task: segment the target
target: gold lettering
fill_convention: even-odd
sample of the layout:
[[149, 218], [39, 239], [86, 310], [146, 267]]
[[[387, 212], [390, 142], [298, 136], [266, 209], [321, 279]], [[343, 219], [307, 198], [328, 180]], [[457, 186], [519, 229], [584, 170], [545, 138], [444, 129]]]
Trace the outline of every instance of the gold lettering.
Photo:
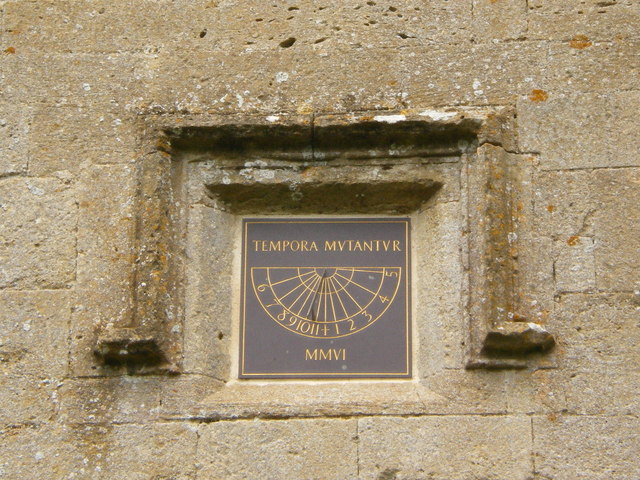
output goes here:
[[400, 241], [398, 240], [394, 240], [393, 243], [393, 251], [401, 251], [400, 246]]
[[337, 246], [336, 245], [336, 241], [332, 241], [330, 242], [326, 240], [325, 239], [324, 250], [327, 251], [336, 251]]
[[361, 251], [363, 250], [360, 241], [355, 241], [354, 250], [354, 251], [358, 250]]
[[391, 241], [384, 241], [384, 240], [382, 241], [383, 245], [385, 251], [388, 251]]
[[373, 241], [363, 241], [363, 249], [366, 251], [373, 251]]
[[341, 360], [346, 360], [346, 348], [338, 349], [319, 349], [317, 348], [312, 350], [305, 349], [305, 361], [334, 360], [334, 361]]

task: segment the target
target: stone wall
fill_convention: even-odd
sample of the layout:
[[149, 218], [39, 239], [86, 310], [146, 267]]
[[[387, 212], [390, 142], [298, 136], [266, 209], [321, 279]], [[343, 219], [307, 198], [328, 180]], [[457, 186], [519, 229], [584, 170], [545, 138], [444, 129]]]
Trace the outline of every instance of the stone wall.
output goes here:
[[[640, 159], [637, 112], [640, 108], [640, 3], [635, 0], [355, 0], [243, 2], [228, 0], [3, 0], [0, 11], [0, 478], [209, 479], [634, 479], [640, 477], [639, 445]], [[236, 368], [238, 263], [233, 232], [243, 212], [222, 210], [200, 187], [227, 168], [245, 169], [237, 185], [298, 182], [295, 160], [266, 155], [262, 163], [226, 163], [215, 150], [194, 154], [182, 128], [243, 130], [247, 125], [278, 124], [287, 132], [320, 131], [323, 126], [404, 122], [419, 117], [461, 136], [467, 115], [478, 119], [472, 138], [455, 152], [428, 152], [428, 178], [443, 185], [436, 195], [411, 207], [415, 241], [414, 379], [406, 381], [238, 381]], [[478, 335], [528, 324], [554, 335], [555, 347], [547, 352], [512, 351], [510, 361], [486, 356]], [[384, 160], [338, 158], [346, 179], [356, 176], [375, 185], [383, 168], [401, 176], [408, 157], [396, 157], [390, 146]], [[304, 178], [327, 183], [329, 162], [315, 154], [304, 159]], [[482, 257], [468, 233], [486, 231], [485, 254], [503, 243], [508, 263]], [[478, 312], [488, 292], [509, 304], [503, 320]], [[509, 225], [490, 223], [495, 207], [492, 184], [502, 191]], [[479, 197], [487, 209], [469, 214]]]

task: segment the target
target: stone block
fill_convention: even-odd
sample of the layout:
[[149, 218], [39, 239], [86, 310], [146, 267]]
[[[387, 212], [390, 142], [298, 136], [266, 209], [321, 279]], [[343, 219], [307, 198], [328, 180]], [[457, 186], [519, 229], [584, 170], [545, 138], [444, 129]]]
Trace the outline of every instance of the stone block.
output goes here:
[[[102, 478], [112, 480], [130, 480], [167, 479], [184, 480], [196, 478], [196, 448], [198, 441], [197, 427], [192, 423], [156, 423], [152, 425], [128, 425], [114, 426], [109, 439], [104, 445], [105, 450], [101, 458], [104, 463]], [[93, 446], [93, 442], [87, 442], [87, 447]]]
[[[579, 36], [586, 36], [585, 42], [621, 41], [638, 38], [638, 31], [634, 26], [640, 22], [640, 5], [632, 0], [627, 0], [612, 2], [604, 2], [596, 0], [590, 0], [572, 4], [562, 0], [528, 0], [528, 38], [535, 39], [545, 39], [568, 42]], [[574, 48], [580, 48], [581, 44], [574, 40]]]
[[553, 252], [553, 241], [547, 237], [542, 237], [529, 233], [520, 233], [517, 240], [518, 250], [516, 280], [518, 287], [517, 297], [520, 313], [529, 320], [540, 325], [546, 324], [554, 306], [555, 287], [553, 258], [548, 255], [541, 255], [540, 252]]
[[73, 380], [65, 380], [58, 393], [59, 403], [59, 420], [65, 424], [81, 424], [134, 423], [147, 424], [158, 420], [160, 401], [161, 380], [156, 377], [135, 377], [124, 376], [113, 378], [88, 378]]
[[567, 373], [563, 380], [566, 397], [566, 411], [580, 415], [624, 415], [635, 416], [640, 406], [640, 398], [638, 394], [638, 385], [640, 381], [640, 371], [621, 371], [612, 367], [607, 369], [598, 369], [594, 371], [586, 370]]
[[505, 372], [478, 370], [444, 369], [435, 374], [422, 380], [419, 393], [425, 404], [425, 409], [428, 413], [450, 415], [459, 415], [467, 413], [474, 414], [505, 414], [507, 410], [507, 399], [505, 393]]
[[586, 292], [595, 290], [596, 286], [596, 277], [594, 253], [594, 240], [592, 237], [580, 236], [571, 236], [567, 238], [562, 238], [555, 242], [555, 255], [554, 268], [556, 288], [557, 292]]
[[638, 305], [634, 294], [593, 295], [577, 294], [561, 295], [548, 327], [556, 334], [559, 341], [558, 357], [564, 368], [571, 368], [573, 372], [621, 372], [637, 371], [639, 357], [636, 346], [640, 343], [640, 327], [637, 321]]
[[86, 446], [80, 449], [71, 441], [73, 429], [68, 426], [50, 425], [40, 426], [17, 426], [0, 428], [0, 449], [3, 453], [0, 463], [0, 474], [8, 479], [39, 478], [63, 479], [72, 478], [81, 479], [98, 478], [89, 459], [93, 452], [99, 451], [99, 445], [92, 448]]
[[43, 176], [55, 174], [55, 172], [65, 171], [77, 176], [80, 170], [92, 164], [121, 163], [133, 163], [138, 154], [137, 145], [139, 141], [137, 127], [132, 118], [123, 112], [118, 113], [98, 110], [80, 109], [69, 107], [34, 107], [35, 112], [29, 139], [29, 174], [33, 176]]
[[[178, 111], [228, 113], [262, 113], [268, 116], [274, 112], [302, 113], [351, 111], [356, 105], [362, 110], [402, 109], [402, 73], [396, 70], [397, 55], [387, 49], [356, 49], [350, 46], [332, 49], [327, 55], [297, 49], [265, 51], [251, 49], [240, 54], [231, 54], [225, 51], [171, 52], [160, 52], [158, 79], [150, 92], [156, 109], [164, 111]], [[389, 64], [391, 68], [377, 69], [380, 62]], [[165, 82], [164, 78], [175, 78], [174, 82]], [[362, 88], [363, 85], [377, 85], [371, 88]], [[190, 71], [189, 77], [181, 74], [185, 71]], [[344, 62], [346, 54], [350, 61]]]
[[535, 226], [537, 233], [547, 237], [568, 239], [573, 236], [593, 236], [593, 216], [596, 206], [596, 195], [593, 189], [593, 177], [591, 171], [579, 170], [564, 170], [560, 171], [543, 171], [536, 173], [534, 181], [534, 204]]
[[[640, 40], [632, 39], [611, 42], [593, 43], [581, 36], [577, 36], [568, 43], [549, 43], [548, 56], [545, 66], [545, 89], [555, 95], [561, 93], [576, 95], [579, 103], [581, 94], [588, 93], [583, 102], [592, 94], [610, 95], [617, 92], [638, 90], [640, 83], [638, 72], [640, 68], [640, 58], [636, 53], [640, 45]], [[567, 117], [565, 110], [562, 116]], [[592, 107], [595, 113], [598, 109]], [[625, 19], [625, 23], [630, 20]]]
[[68, 345], [69, 325], [71, 313], [69, 293], [65, 291], [32, 291], [28, 292], [8, 291], [0, 291], [0, 350], [0, 374], [9, 375], [27, 375], [37, 378], [62, 378], [66, 375], [68, 362]]
[[628, 169], [605, 169], [594, 172], [593, 190], [597, 201], [597, 208], [594, 218], [595, 234], [596, 280], [598, 289], [607, 291], [630, 292], [640, 287], [640, 221], [640, 168], [630, 168]]
[[454, 478], [474, 479], [489, 478], [529, 479], [532, 473], [531, 454], [532, 449], [531, 422], [527, 416], [467, 416], [396, 418], [365, 418], [358, 420], [359, 454], [359, 479], [406, 479], [423, 478], [448, 480]]
[[[212, 375], [219, 379], [226, 379], [236, 376], [237, 372], [231, 372], [232, 356], [235, 351], [232, 345], [231, 319], [239, 319], [239, 312], [233, 308], [233, 299], [239, 299], [240, 280], [234, 272], [234, 241], [236, 237], [232, 234], [238, 227], [237, 218], [229, 214], [219, 212], [211, 208], [200, 205], [191, 205], [187, 229], [189, 236], [187, 248], [186, 277], [190, 279], [185, 300], [185, 314], [189, 321], [185, 326], [184, 339], [184, 368], [186, 372]], [[235, 271], [239, 271], [238, 265]]]
[[[550, 96], [544, 100], [538, 100], [529, 96], [518, 100], [518, 132], [521, 148], [527, 151], [540, 153], [540, 165], [543, 170], [582, 168], [612, 166], [609, 134], [610, 130], [610, 104], [609, 97], [605, 95], [565, 95], [551, 92]], [[627, 159], [623, 165], [635, 161], [632, 159]]]
[[57, 405], [57, 389], [59, 385], [59, 381], [55, 379], [40, 379], [36, 377], [2, 374], [0, 378], [0, 402], [3, 406], [0, 410], [0, 431], [6, 426], [12, 426], [30, 424], [42, 424], [53, 420]]
[[[427, 9], [421, 1], [411, 0], [401, 3], [384, 2], [364, 3], [354, 0], [325, 2], [322, 6], [310, 0], [306, 0], [290, 4], [255, 4], [248, 8], [244, 5], [237, 4], [215, 9], [213, 18], [207, 22], [208, 32], [203, 43], [209, 47], [229, 51], [243, 52], [259, 50], [270, 51], [299, 51], [304, 48], [318, 55], [328, 55], [332, 49], [343, 47], [355, 49], [365, 49], [383, 45], [393, 48], [407, 48], [413, 45], [434, 42], [450, 43], [469, 40], [471, 22], [468, 14], [471, 10], [471, 0], [461, 0], [454, 3], [441, 0], [432, 1]], [[250, 34], [238, 42], [237, 33], [238, 25], [249, 26]]]
[[135, 168], [127, 165], [106, 165], [86, 168], [79, 179], [79, 203], [77, 279], [79, 284], [75, 294], [71, 331], [71, 367], [79, 375], [94, 375], [96, 371], [92, 352], [99, 329], [108, 325], [127, 325], [132, 320], [132, 287], [135, 256], [134, 247], [135, 225]]
[[458, 213], [461, 208], [459, 202], [449, 202], [432, 206], [416, 217], [412, 225], [414, 273], [413, 284], [413, 309], [416, 344], [413, 349], [419, 354], [417, 372], [422, 378], [443, 368], [460, 368], [463, 362], [463, 344], [465, 338], [461, 308], [462, 284], [461, 254], [463, 234], [463, 230]]
[[542, 42], [519, 42], [495, 43], [491, 42], [468, 45], [426, 45], [414, 50], [408, 55], [395, 59], [390, 68], [401, 73], [399, 81], [404, 93], [404, 101], [408, 106], [417, 107], [423, 105], [477, 105], [514, 104], [519, 95], [527, 95], [546, 81], [541, 66], [547, 63], [547, 45]]
[[265, 479], [285, 478], [327, 480], [331, 479], [340, 480], [358, 477], [357, 464], [357, 421], [353, 419], [314, 419], [281, 421], [267, 420], [218, 422], [202, 425], [199, 429], [198, 462], [201, 466], [198, 475], [207, 478], [223, 478], [228, 480], [243, 479]]
[[0, 233], [0, 288], [23, 289], [53, 289], [68, 288], [75, 279], [75, 266], [76, 248], [75, 231], [77, 219], [77, 212], [74, 189], [65, 181], [53, 178], [23, 178], [13, 177], [0, 180], [0, 223], [3, 227]]
[[184, 480], [195, 478], [196, 431], [191, 425], [175, 424], [94, 426], [88, 425], [68, 426], [50, 425], [39, 427], [6, 428], [0, 431], [0, 447], [4, 454], [0, 464], [1, 471], [8, 478], [94, 479], [100, 480], [151, 479], [169, 479]]
[[32, 3], [10, 0], [4, 3], [5, 30], [9, 32], [8, 40], [18, 53], [47, 51], [59, 53], [98, 52], [108, 54], [125, 51], [154, 51], [163, 47], [183, 44], [191, 38], [196, 39], [203, 27], [202, 22], [210, 11], [207, 6], [192, 9], [193, 2], [183, 1], [173, 2], [169, 0], [132, 2], [124, 0], [108, 1], [49, 1]]
[[86, 54], [44, 53], [40, 52], [30, 53], [17, 53], [4, 58], [4, 70], [5, 78], [3, 86], [6, 98], [22, 99], [26, 105], [44, 105], [57, 108], [67, 107], [98, 112], [103, 116], [108, 112], [117, 113], [120, 119], [129, 111], [135, 111], [142, 105], [148, 105], [147, 88], [154, 75], [153, 70], [154, 54], [136, 53]]
[[473, 29], [475, 41], [479, 43], [497, 40], [510, 40], [528, 38], [527, 33], [527, 0], [473, 0]]
[[[220, 405], [210, 399], [223, 389], [228, 387], [221, 381], [202, 375], [183, 374], [177, 377], [168, 377], [163, 379], [160, 384], [160, 397], [161, 401], [159, 412], [161, 419], [168, 420], [198, 418], [217, 418], [226, 416], [220, 410]], [[239, 411], [229, 412], [229, 418], [237, 418]]]
[[28, 137], [31, 126], [31, 119], [32, 113], [30, 108], [16, 104], [7, 100], [2, 100], [0, 103], [0, 128], [0, 177], [24, 173], [26, 172], [28, 164]]
[[[224, 420], [246, 418], [272, 418], [277, 419], [357, 416], [362, 415], [417, 415], [432, 411], [441, 412], [451, 408], [446, 399], [412, 382], [315, 382], [230, 382], [223, 385], [212, 380], [196, 379], [200, 376], [190, 375], [178, 382], [168, 382], [163, 391], [162, 417], [168, 419], [201, 418], [212, 420]], [[189, 401], [177, 402], [189, 392], [194, 392]], [[183, 384], [184, 391], [176, 391]]]
[[535, 469], [539, 476], [556, 480], [571, 480], [581, 478], [593, 480], [626, 479], [635, 478], [640, 475], [640, 467], [637, 461], [637, 446], [640, 441], [640, 424], [637, 418], [628, 416], [560, 416], [543, 417], [533, 417], [534, 457]]
[[551, 414], [567, 410], [567, 395], [566, 391], [568, 372], [556, 369], [540, 369], [538, 370], [513, 370], [505, 373], [504, 377], [507, 402], [507, 411], [516, 414], [546, 413]]

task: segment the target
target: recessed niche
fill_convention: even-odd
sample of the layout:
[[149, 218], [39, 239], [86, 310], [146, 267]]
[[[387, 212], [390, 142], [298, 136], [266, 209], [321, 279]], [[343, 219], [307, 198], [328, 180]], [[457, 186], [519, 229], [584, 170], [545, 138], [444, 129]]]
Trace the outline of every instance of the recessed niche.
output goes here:
[[233, 385], [237, 381], [241, 223], [245, 216], [410, 216], [412, 228], [412, 271], [413, 379], [425, 378], [436, 368], [522, 368], [533, 362], [546, 362], [541, 353], [551, 348], [554, 338], [539, 325], [534, 328], [518, 292], [517, 255], [513, 254], [518, 229], [517, 210], [527, 168], [518, 155], [508, 152], [513, 142], [510, 110], [457, 110], [425, 112], [318, 116], [214, 117], [150, 120], [144, 140], [150, 153], [139, 159], [138, 252], [136, 279], [132, 293], [137, 307], [127, 328], [104, 327], [97, 341], [96, 354], [108, 368], [125, 368], [132, 372], [202, 373]]

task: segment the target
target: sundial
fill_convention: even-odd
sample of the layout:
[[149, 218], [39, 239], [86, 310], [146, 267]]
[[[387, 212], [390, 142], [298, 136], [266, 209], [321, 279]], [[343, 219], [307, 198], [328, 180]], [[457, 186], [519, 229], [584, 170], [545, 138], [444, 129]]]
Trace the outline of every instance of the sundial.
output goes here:
[[312, 378], [407, 377], [411, 376], [410, 361], [410, 223], [408, 218], [248, 218], [243, 220], [242, 263], [242, 298], [240, 338], [240, 378]]

